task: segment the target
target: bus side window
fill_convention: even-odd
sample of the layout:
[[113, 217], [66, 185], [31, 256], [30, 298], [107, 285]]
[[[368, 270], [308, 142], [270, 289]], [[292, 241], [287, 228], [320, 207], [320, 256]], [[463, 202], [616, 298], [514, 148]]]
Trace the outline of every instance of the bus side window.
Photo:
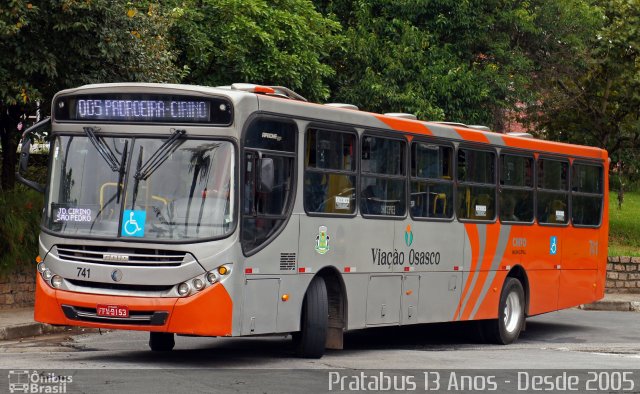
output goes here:
[[452, 171], [453, 147], [420, 142], [414, 142], [411, 146], [411, 190], [410, 211], [412, 218], [433, 218], [448, 219], [453, 216], [453, 176]]
[[404, 217], [406, 212], [406, 182], [405, 159], [405, 141], [396, 139], [368, 136], [363, 136], [362, 141], [361, 163], [362, 175], [360, 181], [361, 192], [360, 199], [360, 208], [363, 215], [378, 215]]
[[320, 213], [353, 215], [355, 211], [356, 160], [354, 160], [356, 144], [356, 134], [351, 132], [333, 131], [318, 129], [309, 129], [306, 136], [305, 155], [304, 202], [305, 211], [309, 213]]
[[499, 217], [502, 222], [520, 222], [531, 223], [533, 220], [534, 200], [533, 177], [534, 161], [533, 157], [528, 157], [516, 155], [502, 154], [500, 157], [500, 164]]
[[603, 167], [599, 165], [593, 165], [578, 163], [574, 163], [572, 169], [571, 197], [572, 201], [572, 221], [574, 225], [583, 226], [599, 226], [601, 221], [603, 198]]
[[567, 224], [569, 219], [568, 210], [568, 182], [569, 162], [564, 160], [538, 159], [537, 205], [536, 214], [538, 222], [546, 224]]
[[496, 187], [495, 180], [495, 153], [488, 151], [463, 148], [458, 149], [458, 165], [457, 172], [459, 184], [458, 184], [456, 209], [458, 218], [463, 219], [494, 221], [495, 216], [495, 209], [496, 205], [495, 196]]
[[[293, 204], [292, 194], [295, 187], [294, 171], [297, 128], [294, 122], [272, 118], [263, 117], [253, 120], [246, 131], [244, 138], [244, 170], [242, 176], [242, 246], [245, 254], [251, 254], [267, 243], [282, 227], [285, 222]], [[273, 180], [268, 187], [260, 179], [261, 169], [265, 163], [272, 164], [273, 170], [272, 176]]]

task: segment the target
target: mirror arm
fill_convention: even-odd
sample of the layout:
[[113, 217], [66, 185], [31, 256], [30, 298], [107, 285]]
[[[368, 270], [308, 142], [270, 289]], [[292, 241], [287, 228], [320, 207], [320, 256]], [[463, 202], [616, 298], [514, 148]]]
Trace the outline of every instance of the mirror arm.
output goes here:
[[30, 181], [30, 180], [24, 178], [20, 172], [16, 172], [16, 178], [18, 181], [26, 186], [31, 188], [35, 190], [40, 193], [44, 194], [45, 190], [44, 186], [34, 181]]
[[[28, 159], [29, 154], [30, 142], [26, 147], [26, 153], [25, 150], [25, 141], [33, 131], [43, 126], [51, 121], [51, 117], [46, 117], [46, 118], [36, 123], [24, 131], [21, 138], [21, 143], [23, 148], [20, 154], [18, 170], [15, 174], [17, 181], [35, 190], [40, 193], [45, 193], [45, 186], [33, 181], [31, 181], [25, 178], [22, 173], [23, 161], [25, 164]], [[26, 155], [26, 159], [22, 156]]]

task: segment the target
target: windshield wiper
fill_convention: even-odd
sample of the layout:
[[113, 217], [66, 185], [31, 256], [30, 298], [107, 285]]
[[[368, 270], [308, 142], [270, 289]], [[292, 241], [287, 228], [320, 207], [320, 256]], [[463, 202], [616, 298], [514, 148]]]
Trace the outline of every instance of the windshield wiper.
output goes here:
[[140, 151], [134, 176], [135, 181], [133, 188], [131, 209], [134, 209], [140, 180], [145, 180], [158, 168], [162, 165], [184, 140], [178, 140], [186, 134], [186, 130], [173, 130], [172, 135], [146, 160], [144, 164], [142, 164], [143, 146], [140, 146]]
[[119, 168], [119, 175], [118, 179], [116, 199], [116, 203], [120, 203], [120, 197], [122, 190], [125, 171], [126, 161], [128, 149], [128, 145], [129, 141], [127, 140], [124, 145], [123, 152], [121, 158], [121, 164]]
[[142, 167], [138, 166], [134, 178], [137, 180], [145, 180], [159, 167], [164, 163], [177, 147], [184, 142], [178, 140], [186, 134], [186, 130], [181, 130], [174, 130], [173, 134], [152, 154]]
[[96, 131], [100, 131], [100, 128], [88, 127], [83, 127], [83, 129], [89, 138], [94, 147], [107, 163], [111, 169], [111, 170], [115, 172], [120, 171], [121, 165], [117, 157], [109, 147], [102, 137], [97, 137], [95, 134]]

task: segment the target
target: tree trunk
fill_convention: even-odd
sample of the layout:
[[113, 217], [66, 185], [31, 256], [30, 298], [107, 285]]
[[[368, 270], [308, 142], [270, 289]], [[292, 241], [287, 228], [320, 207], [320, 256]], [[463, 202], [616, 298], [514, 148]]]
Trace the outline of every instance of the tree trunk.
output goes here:
[[15, 186], [15, 175], [17, 159], [17, 155], [16, 151], [20, 134], [17, 127], [21, 110], [16, 106], [12, 106], [8, 108], [2, 108], [0, 115], [0, 142], [2, 149], [2, 158], [1, 181], [2, 191], [7, 191], [12, 190]]

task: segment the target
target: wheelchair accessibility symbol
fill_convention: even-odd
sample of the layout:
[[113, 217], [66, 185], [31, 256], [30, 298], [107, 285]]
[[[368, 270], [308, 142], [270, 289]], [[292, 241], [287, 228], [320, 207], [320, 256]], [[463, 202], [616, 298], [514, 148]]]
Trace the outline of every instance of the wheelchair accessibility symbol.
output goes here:
[[557, 253], [557, 237], [555, 236], [551, 236], [550, 239], [550, 255], [556, 255]]
[[142, 210], [125, 210], [123, 217], [122, 230], [121, 232], [123, 236], [140, 237], [144, 237], [144, 229], [146, 218], [146, 211]]

